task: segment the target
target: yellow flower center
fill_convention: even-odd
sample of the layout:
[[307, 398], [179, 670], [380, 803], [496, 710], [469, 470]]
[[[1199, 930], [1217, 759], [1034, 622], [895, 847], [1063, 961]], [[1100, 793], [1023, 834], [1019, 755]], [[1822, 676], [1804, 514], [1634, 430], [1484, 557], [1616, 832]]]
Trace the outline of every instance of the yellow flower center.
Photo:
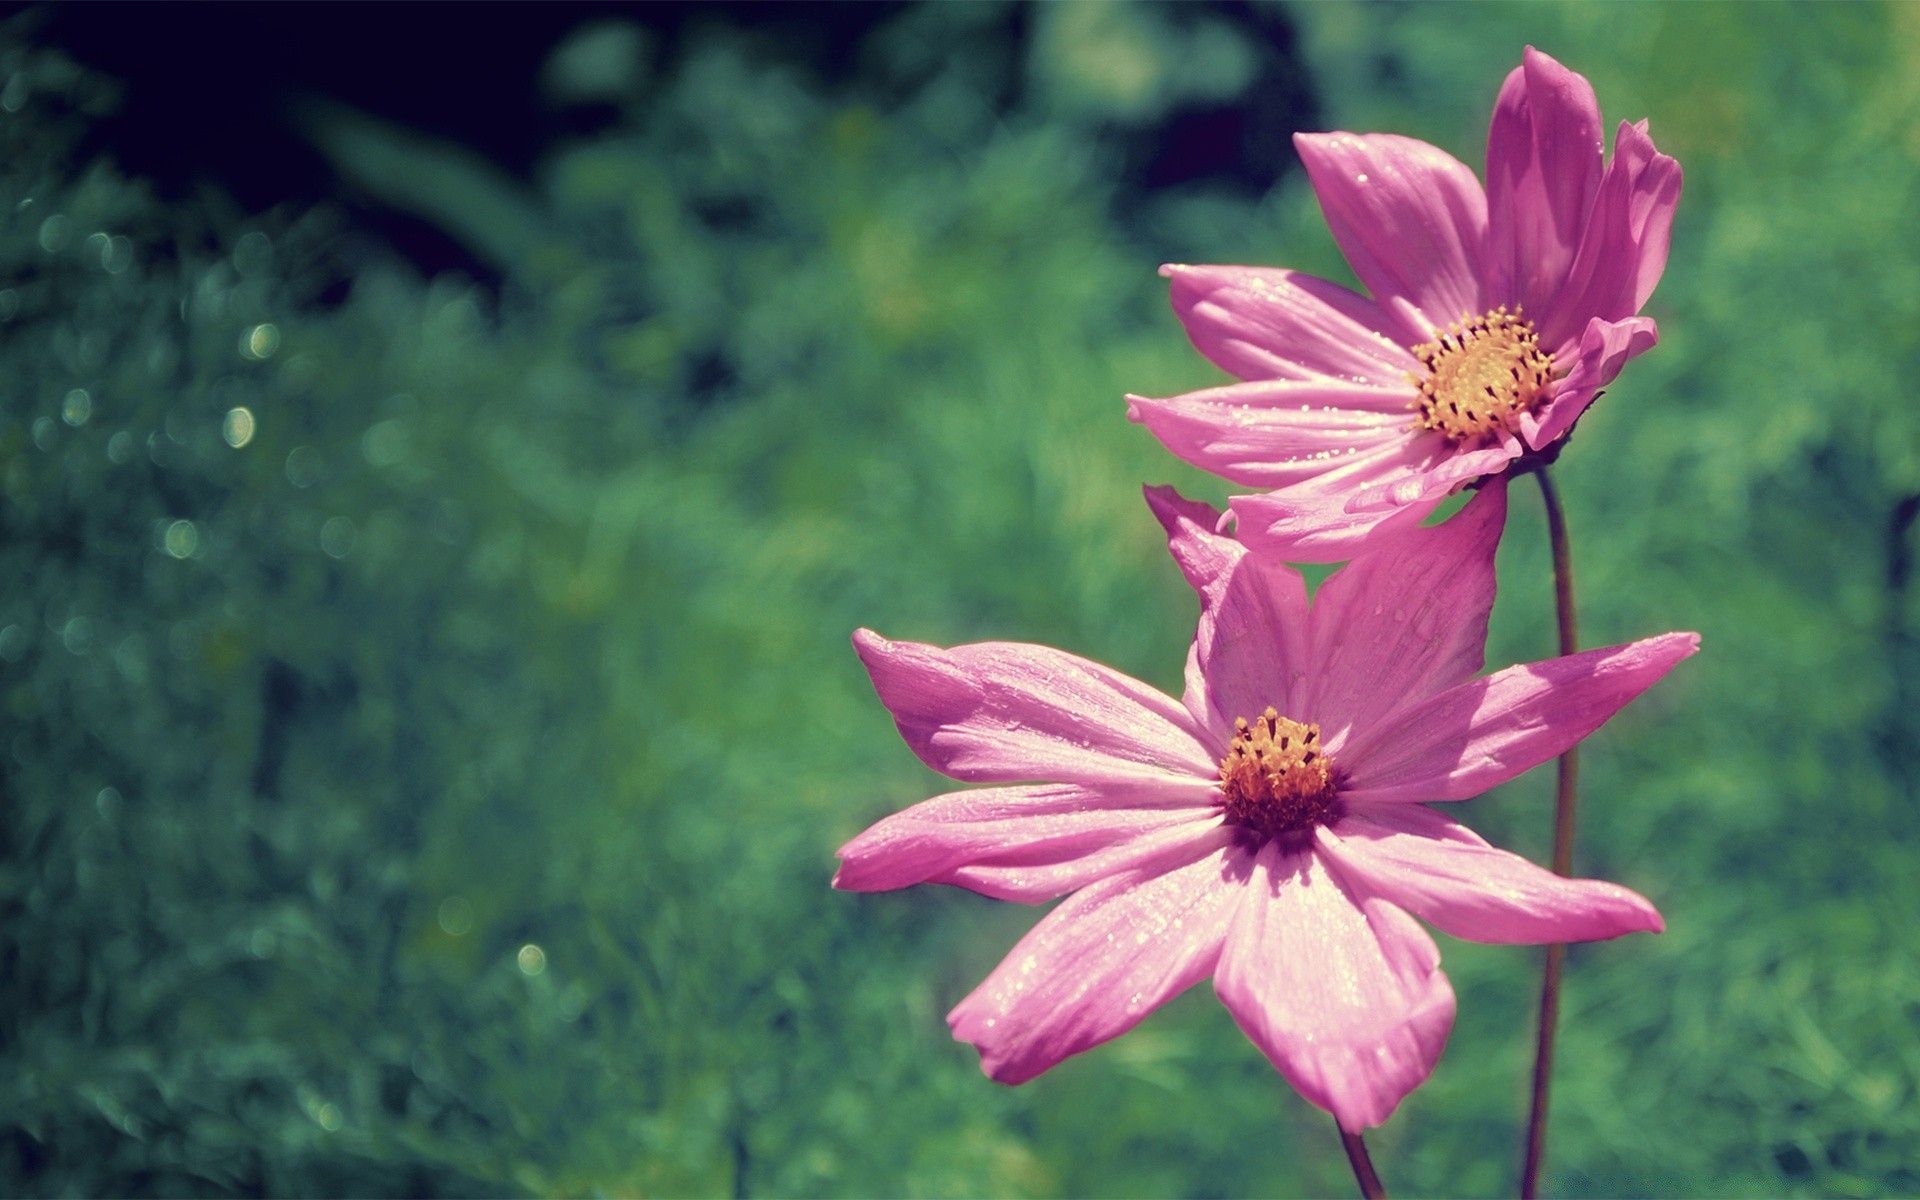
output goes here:
[[1236, 732], [1220, 765], [1221, 787], [1226, 823], [1244, 826], [1268, 838], [1294, 834], [1324, 823], [1336, 814], [1336, 787], [1331, 760], [1321, 751], [1318, 726], [1282, 718], [1272, 706], [1251, 722], [1242, 717], [1235, 721]]
[[1515, 428], [1517, 417], [1543, 400], [1552, 379], [1553, 356], [1541, 350], [1534, 326], [1516, 309], [1511, 313], [1503, 305], [1479, 317], [1464, 317], [1443, 332], [1437, 331], [1434, 341], [1411, 348], [1426, 369], [1424, 376], [1409, 373], [1418, 390], [1418, 428], [1442, 431], [1455, 444], [1471, 443]]

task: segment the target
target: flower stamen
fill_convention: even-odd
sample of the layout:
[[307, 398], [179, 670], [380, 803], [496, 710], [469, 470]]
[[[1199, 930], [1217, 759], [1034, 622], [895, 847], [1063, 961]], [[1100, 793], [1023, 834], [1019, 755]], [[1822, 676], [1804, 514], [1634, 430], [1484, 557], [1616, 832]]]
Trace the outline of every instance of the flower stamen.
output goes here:
[[1320, 744], [1318, 726], [1281, 717], [1271, 705], [1253, 722], [1241, 717], [1235, 720], [1235, 734], [1220, 765], [1221, 790], [1226, 823], [1243, 826], [1266, 838], [1296, 835], [1337, 816], [1336, 787], [1333, 765]]
[[1535, 328], [1516, 307], [1511, 313], [1503, 304], [1477, 318], [1467, 316], [1436, 333], [1434, 341], [1411, 348], [1426, 369], [1424, 375], [1408, 373], [1418, 392], [1418, 428], [1443, 432], [1455, 445], [1475, 442], [1514, 429], [1519, 415], [1534, 408], [1546, 395], [1552, 380], [1553, 356], [1541, 350]]

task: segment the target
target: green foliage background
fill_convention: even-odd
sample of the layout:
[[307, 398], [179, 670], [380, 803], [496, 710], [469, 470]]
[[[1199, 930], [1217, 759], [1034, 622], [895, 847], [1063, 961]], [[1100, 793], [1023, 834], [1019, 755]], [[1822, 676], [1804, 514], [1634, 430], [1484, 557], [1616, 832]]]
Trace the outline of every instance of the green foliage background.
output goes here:
[[[1010, 59], [988, 4], [906, 9], [870, 38], [848, 78], [824, 79], [717, 19], [672, 61], [619, 23], [582, 31], [552, 72], [622, 106], [615, 130], [556, 149], [529, 186], [463, 151], [346, 111], [314, 110], [309, 130], [356, 187], [441, 226], [506, 276], [499, 294], [348, 252], [337, 213], [171, 204], [76, 148], [114, 89], [12, 32], [0, 56], [0, 1192], [42, 1194], [1344, 1195], [1352, 1186], [1329, 1120], [1288, 1091], [1202, 987], [1127, 1036], [1015, 1091], [986, 1082], [940, 1020], [1036, 915], [944, 888], [868, 897], [829, 892], [834, 847], [874, 819], [942, 787], [900, 744], [845, 641], [856, 625], [941, 643], [997, 637], [1057, 644], [1173, 689], [1194, 613], [1136, 490], [1145, 480], [1224, 497], [1123, 420], [1124, 391], [1173, 393], [1216, 378], [1180, 336], [1153, 268], [1162, 260], [1279, 263], [1344, 275], [1300, 172], [1278, 155], [1267, 195], [1125, 188], [1115, 140], [1182, 102], [1241, 89], [1270, 51], [1207, 8], [1037, 7], [1031, 53]], [[1920, 871], [1920, 657], [1913, 583], [1920, 419], [1904, 370], [1920, 358], [1920, 7], [1547, 5], [1314, 5], [1288, 10], [1327, 126], [1413, 133], [1478, 163], [1492, 95], [1529, 41], [1592, 77], [1609, 119], [1645, 117], [1688, 174], [1670, 268], [1651, 306], [1664, 338], [1591, 413], [1561, 464], [1589, 645], [1692, 627], [1705, 650], [1590, 743], [1580, 866], [1654, 897], [1670, 932], [1575, 950], [1547, 1183], [1557, 1194], [1866, 1195], [1920, 1192]], [[1442, 940], [1461, 1018], [1436, 1076], [1370, 1141], [1390, 1188], [1412, 1195], [1498, 1195], [1513, 1186], [1536, 955]], [[1490, 662], [1550, 654], [1550, 591], [1537, 497], [1517, 490]], [[1495, 841], [1543, 857], [1549, 784], [1531, 775], [1463, 809]]]

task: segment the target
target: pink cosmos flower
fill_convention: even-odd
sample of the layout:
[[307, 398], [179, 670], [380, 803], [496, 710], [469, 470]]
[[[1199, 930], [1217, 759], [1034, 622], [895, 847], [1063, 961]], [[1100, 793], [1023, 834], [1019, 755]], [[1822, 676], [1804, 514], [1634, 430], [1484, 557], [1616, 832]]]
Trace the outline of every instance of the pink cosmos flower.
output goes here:
[[1664, 927], [1649, 901], [1613, 883], [1564, 879], [1489, 844], [1424, 802], [1468, 799], [1564, 751], [1696, 650], [1697, 634], [1675, 633], [1478, 677], [1494, 590], [1493, 553], [1505, 519], [1504, 485], [1496, 482], [1444, 525], [1414, 531], [1388, 555], [1365, 555], [1327, 579], [1310, 605], [1301, 574], [1216, 532], [1217, 512], [1162, 488], [1147, 494], [1202, 608], [1181, 702], [1094, 662], [1042, 646], [990, 642], [944, 649], [857, 632], [853, 642], [905, 740], [927, 765], [958, 780], [999, 785], [941, 795], [881, 821], [842, 847], [835, 887], [865, 892], [944, 882], [1007, 900], [1038, 902], [1070, 893], [948, 1017], [954, 1036], [977, 1047], [988, 1075], [1015, 1084], [1126, 1031], [1166, 1000], [1207, 976], [1239, 1025], [1298, 1091], [1352, 1131], [1379, 1124], [1429, 1075], [1451, 1028], [1455, 1000], [1421, 919], [1456, 937], [1494, 943], [1581, 941]]
[[1301, 134], [1294, 138], [1332, 233], [1370, 298], [1289, 269], [1167, 265], [1175, 310], [1200, 353], [1243, 382], [1164, 399], [1129, 397], [1129, 412], [1179, 457], [1236, 483], [1270, 491], [1230, 501], [1242, 541], [1294, 561], [1335, 561], [1351, 557], [1363, 543], [1415, 526], [1452, 491], [1473, 478], [1500, 472], [1523, 455], [1549, 453], [1626, 361], [1656, 344], [1656, 325], [1638, 313], [1663, 273], [1681, 181], [1679, 164], [1656, 151], [1644, 123], [1618, 125], [1611, 162], [1605, 162], [1600, 111], [1588, 80], [1530, 47], [1501, 90], [1489, 130], [1485, 190], [1467, 166], [1432, 145], [1390, 134]]

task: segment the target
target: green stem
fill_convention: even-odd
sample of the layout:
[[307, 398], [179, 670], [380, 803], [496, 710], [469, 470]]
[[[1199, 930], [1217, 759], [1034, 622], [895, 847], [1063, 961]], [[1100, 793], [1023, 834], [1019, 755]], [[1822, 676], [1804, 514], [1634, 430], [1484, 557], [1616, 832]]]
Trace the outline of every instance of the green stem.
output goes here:
[[[1561, 981], [1566, 949], [1562, 943], [1546, 946], [1529, 1125], [1520, 1185], [1522, 1200], [1535, 1198], [1544, 1157], [1549, 1092], [1553, 1063]], [[1569, 542], [1562, 509], [1545, 467], [1533, 471], [1543, 494], [1552, 555], [1560, 654], [1564, 656], [1578, 652]], [[1558, 760], [1552, 869], [1563, 877], [1571, 876], [1577, 790], [1577, 748], [1569, 748]]]
[[1362, 1196], [1367, 1200], [1386, 1200], [1387, 1194], [1373, 1166], [1361, 1134], [1348, 1132], [1342, 1127], [1340, 1136]]

